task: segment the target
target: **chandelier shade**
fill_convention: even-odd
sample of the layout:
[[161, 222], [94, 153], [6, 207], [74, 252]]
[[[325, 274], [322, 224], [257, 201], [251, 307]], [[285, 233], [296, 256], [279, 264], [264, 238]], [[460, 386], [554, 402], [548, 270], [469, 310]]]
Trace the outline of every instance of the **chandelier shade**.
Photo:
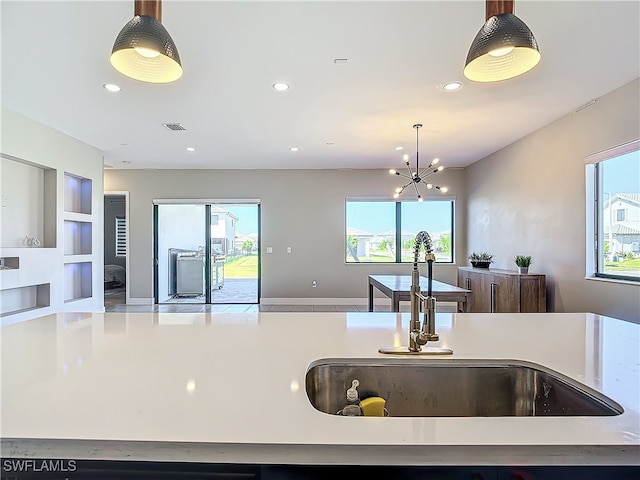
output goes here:
[[388, 173], [404, 178], [409, 181], [403, 186], [397, 187], [392, 198], [398, 198], [405, 190], [408, 186], [413, 185], [419, 202], [425, 201], [420, 192], [419, 185], [423, 185], [427, 190], [436, 189], [444, 193], [448, 191], [447, 187], [425, 182], [426, 178], [443, 170], [444, 166], [435, 166], [440, 162], [438, 158], [433, 159], [424, 169], [420, 170], [419, 161], [419, 129], [424, 125], [420, 124], [416, 124], [412, 126], [416, 131], [416, 164], [415, 171], [411, 170], [409, 156], [404, 154], [403, 159], [407, 169], [407, 174], [402, 173], [394, 169], [390, 169]]
[[463, 73], [468, 80], [479, 82], [491, 82], [509, 79], [520, 75], [534, 68], [539, 62], [541, 58], [537, 42], [532, 32], [524, 22], [512, 13], [513, 7], [513, 2], [497, 2], [487, 1], [487, 20], [477, 34], [472, 43], [467, 56]]
[[183, 70], [177, 48], [173, 40], [161, 22], [161, 5], [159, 1], [136, 1], [134, 17], [122, 28], [114, 43], [110, 59], [112, 66], [118, 71], [131, 78], [141, 81], [153, 83], [168, 83], [177, 80], [182, 76]]

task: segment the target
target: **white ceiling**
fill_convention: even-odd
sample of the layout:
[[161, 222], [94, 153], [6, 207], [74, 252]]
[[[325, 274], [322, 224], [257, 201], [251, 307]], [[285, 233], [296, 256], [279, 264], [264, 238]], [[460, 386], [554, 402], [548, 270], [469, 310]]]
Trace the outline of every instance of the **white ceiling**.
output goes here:
[[[425, 124], [420, 133], [420, 161], [439, 155], [444, 167], [464, 167], [640, 76], [640, 1], [515, 1], [515, 13], [531, 28], [539, 44], [543, 60], [533, 71], [511, 80], [488, 84], [466, 82], [461, 73], [470, 43], [485, 20], [485, 1], [355, 1], [222, 2], [164, 0], [162, 22], [176, 42], [185, 73], [176, 83], [159, 85], [130, 80], [113, 69], [108, 60], [117, 33], [132, 18], [134, 1], [1, 1], [2, 43], [2, 103], [6, 107], [103, 150], [106, 164], [115, 168], [222, 168], [229, 169], [386, 168], [402, 166], [400, 146], [415, 157], [415, 123]], [[439, 86], [451, 80], [464, 81], [461, 91], [445, 94]], [[271, 88], [277, 80], [292, 85], [287, 93], [278, 93]], [[104, 83], [117, 83], [123, 90], [115, 95], [101, 88]], [[181, 123], [187, 131], [171, 132], [162, 123]], [[348, 58], [347, 64], [334, 64], [335, 58]], [[187, 153], [187, 145], [198, 149]]]

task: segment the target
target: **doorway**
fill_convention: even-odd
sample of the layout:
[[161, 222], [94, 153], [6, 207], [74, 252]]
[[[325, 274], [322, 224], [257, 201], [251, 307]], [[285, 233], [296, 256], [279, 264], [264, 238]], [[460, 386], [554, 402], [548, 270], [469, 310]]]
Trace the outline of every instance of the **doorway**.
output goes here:
[[128, 273], [128, 228], [127, 224], [128, 200], [128, 192], [104, 192], [104, 302], [105, 306], [123, 305], [127, 303], [129, 289], [127, 281]]
[[260, 269], [259, 244], [260, 202], [243, 203], [219, 201], [202, 203], [174, 200], [154, 200], [155, 303], [166, 304], [176, 303], [205, 304], [258, 304], [260, 297]]

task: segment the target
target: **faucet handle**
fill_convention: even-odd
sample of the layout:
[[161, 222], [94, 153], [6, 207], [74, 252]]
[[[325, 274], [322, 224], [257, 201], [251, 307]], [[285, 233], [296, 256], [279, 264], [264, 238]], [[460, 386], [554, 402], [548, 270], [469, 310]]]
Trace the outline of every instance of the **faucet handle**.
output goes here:
[[346, 396], [348, 401], [353, 402], [357, 401], [359, 397], [358, 393], [357, 388], [359, 385], [359, 380], [355, 379], [352, 381], [352, 385], [346, 392]]

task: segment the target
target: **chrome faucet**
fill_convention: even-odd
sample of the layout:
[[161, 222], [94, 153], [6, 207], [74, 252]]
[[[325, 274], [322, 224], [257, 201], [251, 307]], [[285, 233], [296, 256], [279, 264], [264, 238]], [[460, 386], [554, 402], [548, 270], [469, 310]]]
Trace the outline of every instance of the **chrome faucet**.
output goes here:
[[[432, 239], [426, 231], [421, 231], [415, 236], [413, 266], [411, 274], [410, 303], [409, 347], [384, 347], [379, 349], [379, 353], [414, 354], [453, 354], [452, 350], [437, 347], [421, 348], [429, 342], [435, 342], [439, 340], [439, 335], [435, 332], [436, 300], [432, 292], [433, 264], [435, 258]], [[420, 285], [420, 273], [418, 267], [418, 260], [420, 249], [423, 245], [425, 250], [425, 261], [427, 265], [427, 296], [422, 295]], [[424, 319], [421, 327], [420, 318], [421, 302]]]
[[[409, 350], [413, 352], [417, 352], [421, 350], [421, 345], [425, 345], [428, 341], [439, 341], [439, 336], [435, 331], [436, 300], [432, 294], [432, 268], [435, 257], [433, 253], [433, 244], [430, 235], [425, 231], [421, 231], [416, 236], [414, 246], [414, 258], [411, 276], [410, 306], [411, 316], [409, 332]], [[425, 252], [425, 260], [427, 263], [427, 277], [428, 281], [427, 296], [422, 295], [420, 287], [420, 275], [418, 267], [418, 259], [421, 246], [424, 246]], [[423, 310], [424, 319], [423, 324], [421, 329], [419, 316], [421, 302], [423, 302]]]

